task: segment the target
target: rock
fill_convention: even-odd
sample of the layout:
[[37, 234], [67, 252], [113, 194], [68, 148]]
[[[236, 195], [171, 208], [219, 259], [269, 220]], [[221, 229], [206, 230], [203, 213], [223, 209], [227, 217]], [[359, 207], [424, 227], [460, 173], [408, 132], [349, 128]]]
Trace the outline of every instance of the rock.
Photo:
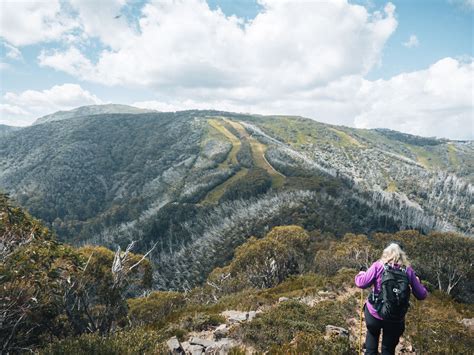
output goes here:
[[474, 331], [474, 318], [465, 318], [461, 320], [461, 322], [464, 326], [468, 328], [472, 331]]
[[223, 338], [216, 342], [205, 350], [205, 354], [220, 355], [228, 354], [229, 350], [234, 346], [236, 345], [234, 341], [231, 339], [227, 338]]
[[257, 314], [257, 312], [255, 311], [251, 311], [249, 312], [248, 312], [247, 316], [247, 320], [250, 321], [254, 319]]
[[189, 341], [190, 344], [195, 345], [199, 345], [205, 348], [206, 348], [214, 344], [214, 342], [210, 340], [200, 338], [196, 337], [191, 337], [191, 339]]
[[416, 355], [416, 352], [413, 346], [407, 339], [408, 338], [401, 337], [398, 344], [397, 345], [395, 351], [396, 354], [403, 354], [412, 355]]
[[280, 297], [278, 301], [280, 303], [284, 302], [289, 301], [289, 298], [287, 297]]
[[200, 355], [204, 352], [205, 348], [203, 346], [195, 344], [190, 344], [189, 342], [183, 343], [182, 342], [183, 348], [186, 354], [195, 355]]
[[229, 332], [229, 329], [228, 329], [226, 324], [221, 324], [215, 329], [213, 334], [215, 339], [218, 340], [227, 336]]
[[328, 336], [332, 336], [349, 337], [349, 332], [348, 330], [344, 328], [331, 325], [327, 325], [326, 328], [326, 335]]
[[221, 313], [224, 317], [226, 317], [229, 323], [238, 323], [247, 321], [251, 321], [257, 314], [257, 312], [253, 311], [248, 312], [234, 311], [225, 311]]
[[172, 354], [183, 354], [184, 352], [184, 350], [181, 345], [179, 341], [175, 335], [174, 337], [170, 338], [166, 343], [168, 347], [168, 348]]
[[399, 343], [396, 348], [396, 353], [399, 354], [416, 354], [412, 345], [411, 344], [403, 343], [404, 344]]
[[319, 291], [318, 294], [319, 296], [331, 299], [335, 299], [336, 298], [336, 294], [334, 292], [326, 291]]

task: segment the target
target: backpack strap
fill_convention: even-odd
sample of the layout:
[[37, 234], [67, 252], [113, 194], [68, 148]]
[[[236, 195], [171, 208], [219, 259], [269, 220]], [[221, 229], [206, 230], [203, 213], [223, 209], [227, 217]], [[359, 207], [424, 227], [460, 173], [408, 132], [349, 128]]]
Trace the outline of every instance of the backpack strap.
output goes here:
[[[391, 269], [396, 269], [393, 266], [387, 263], [386, 263], [382, 266], [384, 267], [384, 271]], [[404, 271], [402, 272], [407, 273], [407, 267], [405, 265], [401, 265], [403, 266], [400, 266], [399, 270]]]

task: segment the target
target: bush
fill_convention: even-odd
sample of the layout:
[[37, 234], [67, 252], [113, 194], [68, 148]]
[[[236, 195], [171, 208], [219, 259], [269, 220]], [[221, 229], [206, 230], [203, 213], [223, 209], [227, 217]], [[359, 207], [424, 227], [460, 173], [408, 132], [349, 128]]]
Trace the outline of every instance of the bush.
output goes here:
[[365, 235], [357, 235], [349, 233], [343, 237], [342, 241], [337, 241], [331, 242], [328, 249], [322, 249], [317, 251], [314, 261], [315, 271], [329, 276], [336, 274], [337, 271], [343, 267], [358, 269], [362, 266], [369, 267], [371, 263], [377, 259], [379, 255], [369, 241]]
[[183, 318], [180, 323], [181, 328], [190, 331], [201, 331], [208, 330], [225, 322], [225, 318], [218, 314], [199, 312], [189, 315], [188, 315]]
[[238, 199], [248, 199], [257, 195], [267, 192], [270, 187], [272, 183], [270, 175], [263, 169], [257, 168], [249, 170], [245, 177], [240, 179], [236, 181], [227, 188], [224, 193], [220, 200], [222, 203], [222, 201]]
[[300, 273], [308, 267], [311, 253], [310, 240], [308, 233], [302, 228], [298, 226], [274, 227], [264, 238], [260, 239], [253, 237], [236, 249], [235, 256], [231, 263], [227, 267], [215, 269], [208, 277], [208, 284], [214, 286], [214, 292], [221, 294], [238, 291], [247, 288], [269, 288], [277, 285], [290, 275]]
[[298, 333], [290, 344], [286, 344], [280, 347], [274, 346], [268, 352], [269, 355], [285, 355], [289, 354], [293, 355], [306, 354], [314, 354], [329, 355], [338, 354], [342, 355], [357, 354], [352, 348], [348, 338], [338, 337], [334, 337], [328, 338], [324, 337], [322, 333], [314, 332], [316, 333]]
[[318, 333], [317, 318], [310, 307], [296, 301], [290, 301], [279, 304], [278, 306], [259, 315], [249, 323], [242, 325], [241, 334], [242, 339], [247, 342], [252, 344], [260, 350], [265, 350], [274, 345], [280, 346], [291, 341], [298, 332], [313, 333]]
[[4, 196], [0, 196], [0, 240], [6, 240], [8, 244], [0, 261], [0, 272], [2, 284], [0, 291], [0, 313], [2, 317], [0, 331], [1, 347], [4, 352], [14, 351], [19, 348], [32, 349], [52, 339], [92, 332], [100, 332], [104, 334], [124, 325], [127, 308], [125, 297], [141, 288], [150, 286], [151, 278], [151, 267], [147, 260], [141, 260], [141, 256], [130, 253], [122, 254], [120, 266], [123, 272], [112, 272], [115, 253], [103, 247], [86, 246], [79, 249], [57, 242], [52, 234], [38, 222], [22, 211], [9, 205], [8, 199]]
[[470, 307], [462, 313], [456, 309], [459, 305], [444, 294], [436, 292], [425, 301], [414, 301], [410, 310], [407, 316], [407, 327], [406, 334], [411, 340], [417, 352], [421, 354], [427, 353], [432, 354], [469, 354], [474, 348], [474, 339], [469, 329], [460, 322], [464, 318], [470, 318], [474, 317], [474, 308]]
[[182, 309], [185, 305], [185, 299], [183, 293], [173, 292], [167, 292], [155, 291], [146, 297], [129, 299], [128, 301], [129, 309], [129, 317], [133, 325], [158, 324], [163, 323], [169, 315]]
[[41, 354], [61, 355], [66, 354], [86, 354], [103, 355], [115, 354], [119, 355], [124, 354], [154, 354], [158, 344], [163, 339], [163, 335], [153, 330], [142, 328], [135, 328], [130, 330], [118, 332], [110, 336], [101, 336], [97, 334], [85, 334], [79, 337], [69, 338], [53, 343], [40, 351]]
[[242, 166], [251, 169], [254, 165], [254, 163], [250, 144], [247, 139], [240, 142], [242, 142], [241, 147], [236, 156], [238, 161]]

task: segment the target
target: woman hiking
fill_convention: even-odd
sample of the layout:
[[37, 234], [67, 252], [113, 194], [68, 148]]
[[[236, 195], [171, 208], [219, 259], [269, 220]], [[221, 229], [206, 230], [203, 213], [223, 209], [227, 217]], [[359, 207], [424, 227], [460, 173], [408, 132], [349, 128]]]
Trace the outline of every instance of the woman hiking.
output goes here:
[[378, 344], [381, 331], [383, 328], [382, 345], [382, 355], [395, 354], [395, 349], [405, 329], [405, 315], [409, 306], [410, 292], [419, 300], [425, 299], [428, 293], [411, 267], [406, 255], [399, 243], [391, 242], [384, 250], [380, 259], [372, 264], [366, 272], [363, 267], [355, 279], [356, 286], [363, 289], [373, 286], [373, 290], [364, 306], [364, 312], [367, 329], [365, 345], [367, 355], [378, 354]]

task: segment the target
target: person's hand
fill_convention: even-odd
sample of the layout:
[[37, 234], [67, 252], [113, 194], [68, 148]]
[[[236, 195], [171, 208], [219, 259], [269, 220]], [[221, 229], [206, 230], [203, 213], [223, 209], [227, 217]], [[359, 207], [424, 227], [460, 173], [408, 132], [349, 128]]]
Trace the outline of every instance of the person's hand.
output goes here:
[[415, 271], [415, 276], [417, 280], [421, 283], [421, 280], [417, 273]]

